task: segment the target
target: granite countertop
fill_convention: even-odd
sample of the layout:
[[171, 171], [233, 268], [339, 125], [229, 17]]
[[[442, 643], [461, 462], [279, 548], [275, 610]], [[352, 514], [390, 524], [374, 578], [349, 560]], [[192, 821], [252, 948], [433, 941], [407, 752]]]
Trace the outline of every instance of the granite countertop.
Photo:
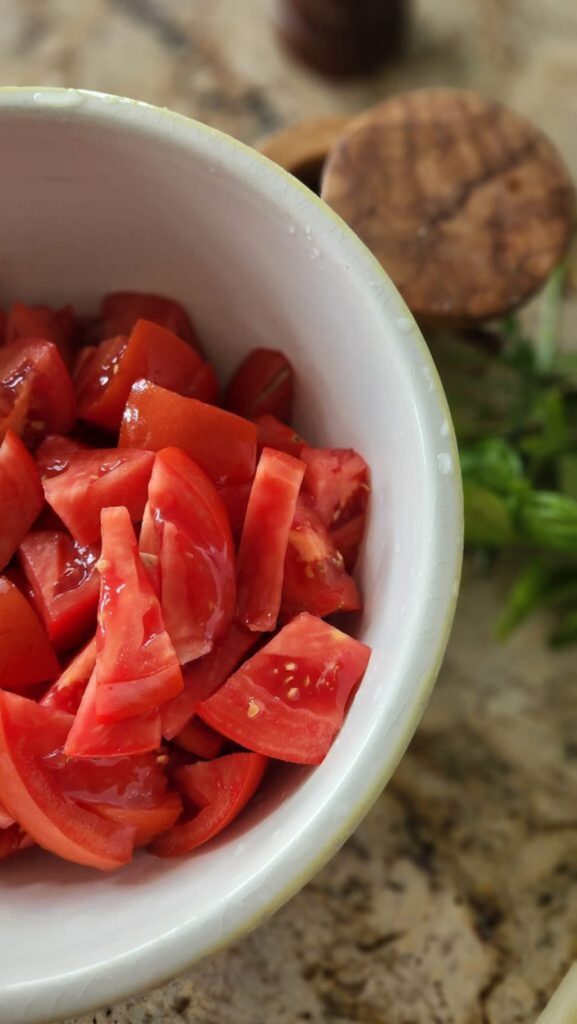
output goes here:
[[[534, 620], [503, 647], [492, 643], [492, 630], [503, 583], [467, 567], [455, 627], [438, 685], [418, 733], [390, 785], [346, 847], [291, 903], [247, 938], [158, 991], [78, 1020], [75, 1024], [263, 1024], [531, 1024], [577, 953], [577, 694], [574, 651], [553, 655], [544, 644], [545, 623]], [[0, 77], [3, 83], [72, 85], [125, 94], [169, 106], [209, 122], [251, 143], [263, 133], [306, 115], [355, 110], [399, 88], [428, 82], [475, 85], [530, 115], [548, 131], [577, 175], [577, 5], [571, 0], [415, 0], [416, 29], [407, 61], [359, 84], [331, 86], [291, 63], [277, 48], [270, 30], [269, 0], [18, 0], [0, 0]], [[577, 321], [570, 310], [565, 332]]]

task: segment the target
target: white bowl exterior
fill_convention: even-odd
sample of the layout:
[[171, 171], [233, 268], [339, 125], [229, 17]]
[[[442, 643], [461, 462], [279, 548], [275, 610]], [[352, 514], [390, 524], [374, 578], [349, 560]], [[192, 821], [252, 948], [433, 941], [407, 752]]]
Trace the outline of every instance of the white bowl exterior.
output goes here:
[[367, 250], [333, 213], [294, 180], [254, 152], [204, 126], [133, 101], [68, 90], [0, 90], [0, 236], [2, 240], [1, 302], [17, 298], [54, 303], [72, 301], [89, 311], [103, 292], [127, 288], [159, 291], [179, 298], [191, 311], [218, 369], [225, 375], [251, 346], [262, 344], [283, 349], [292, 359], [298, 378], [297, 426], [315, 442], [359, 448], [371, 466], [373, 489], [370, 523], [358, 573], [367, 604], [356, 633], [374, 648], [369, 669], [338, 738], [324, 763], [310, 773], [295, 769], [278, 780], [227, 836], [189, 858], [166, 863], [141, 853], [127, 869], [107, 877], [34, 853], [2, 865], [0, 876], [0, 1024], [24, 1024], [69, 1016], [158, 983], [254, 924], [297, 890], [349, 835], [393, 771], [422, 713], [446, 644], [457, 593], [462, 541], [461, 497], [456, 448], [448, 410], [431, 358], [401, 298]]

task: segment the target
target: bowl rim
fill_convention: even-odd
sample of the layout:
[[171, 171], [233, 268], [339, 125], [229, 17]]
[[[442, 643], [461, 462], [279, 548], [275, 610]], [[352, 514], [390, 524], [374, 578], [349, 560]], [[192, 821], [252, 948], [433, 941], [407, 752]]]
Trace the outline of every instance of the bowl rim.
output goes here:
[[[0, 1006], [10, 995], [10, 1019], [0, 1012], [0, 1022], [18, 1019], [21, 1024], [32, 1024], [82, 1014], [164, 984], [203, 957], [212, 954], [242, 936], [291, 898], [338, 850], [361, 821], [384, 788], [405, 751], [424, 710], [440, 668], [453, 621], [461, 574], [463, 539], [463, 505], [457, 446], [448, 405], [431, 354], [408, 308], [380, 264], [354, 232], [324, 202], [289, 173], [252, 148], [214, 128], [179, 113], [137, 100], [89, 90], [38, 86], [0, 86], [0, 117], [33, 112], [46, 118], [79, 117], [86, 121], [104, 122], [162, 140], [177, 141], [185, 150], [205, 156], [231, 173], [248, 178], [260, 166], [259, 187], [273, 204], [284, 208], [289, 192], [299, 192], [299, 211], [306, 211], [306, 218], [332, 230], [331, 246], [344, 246], [351, 257], [349, 272], [357, 276], [365, 297], [379, 303], [381, 319], [401, 337], [401, 357], [409, 371], [417, 363], [424, 372], [413, 375], [419, 423], [427, 418], [427, 406], [434, 406], [443, 423], [442, 445], [452, 470], [442, 469], [445, 498], [442, 511], [432, 510], [427, 570], [420, 582], [416, 619], [423, 650], [412, 669], [420, 673], [412, 698], [401, 708], [396, 740], [381, 757], [377, 770], [367, 771], [367, 785], [354, 806], [349, 805], [345, 817], [337, 823], [321, 809], [297, 839], [311, 850], [306, 863], [289, 881], [278, 870], [278, 853], [261, 873], [262, 885], [252, 886], [246, 900], [242, 899], [243, 885], [237, 891], [242, 908], [233, 927], [220, 940], [197, 952], [191, 952], [192, 935], [199, 925], [191, 921], [146, 944], [103, 964], [95, 964], [46, 978], [0, 989]], [[439, 473], [439, 439], [421, 431], [429, 485], [433, 490]], [[51, 1016], [49, 1005], [57, 991], [59, 996]], [[377, 284], [369, 296], [368, 280]], [[310, 840], [312, 831], [323, 846]]]

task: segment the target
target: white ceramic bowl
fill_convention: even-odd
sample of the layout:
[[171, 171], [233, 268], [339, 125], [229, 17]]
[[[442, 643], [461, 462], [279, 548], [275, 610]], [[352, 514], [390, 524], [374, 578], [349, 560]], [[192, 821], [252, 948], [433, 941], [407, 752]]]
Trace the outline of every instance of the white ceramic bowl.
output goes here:
[[313, 771], [281, 770], [256, 804], [221, 838], [187, 859], [163, 862], [142, 852], [130, 867], [113, 875], [101, 875], [31, 851], [0, 868], [0, 1023], [21, 1024], [69, 1017], [159, 983], [252, 927], [291, 896], [344, 842], [381, 791], [406, 747], [427, 701], [446, 645], [458, 588], [462, 539], [462, 510], [456, 446], [446, 401], [427, 348], [395, 288], [361, 242], [321, 201], [275, 165], [230, 138], [175, 114], [129, 100], [70, 90], [0, 89], [0, 173], [1, 303], [16, 299], [73, 303], [89, 311], [105, 291], [131, 288], [175, 295], [190, 309], [218, 369], [225, 375], [252, 345], [279, 346], [290, 356], [298, 375], [297, 427], [315, 443], [357, 447], [372, 467], [373, 492], [368, 533], [358, 570], [366, 605], [356, 631], [375, 651], [341, 733], [323, 764]]

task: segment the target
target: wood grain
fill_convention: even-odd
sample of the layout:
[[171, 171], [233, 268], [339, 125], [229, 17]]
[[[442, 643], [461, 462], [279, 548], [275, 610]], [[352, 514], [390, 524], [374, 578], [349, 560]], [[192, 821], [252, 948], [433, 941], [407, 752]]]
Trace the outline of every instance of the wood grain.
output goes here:
[[325, 117], [301, 121], [266, 136], [257, 142], [256, 149], [291, 173], [315, 192], [319, 192], [323, 166], [329, 152], [351, 121], [351, 115], [334, 115]]

